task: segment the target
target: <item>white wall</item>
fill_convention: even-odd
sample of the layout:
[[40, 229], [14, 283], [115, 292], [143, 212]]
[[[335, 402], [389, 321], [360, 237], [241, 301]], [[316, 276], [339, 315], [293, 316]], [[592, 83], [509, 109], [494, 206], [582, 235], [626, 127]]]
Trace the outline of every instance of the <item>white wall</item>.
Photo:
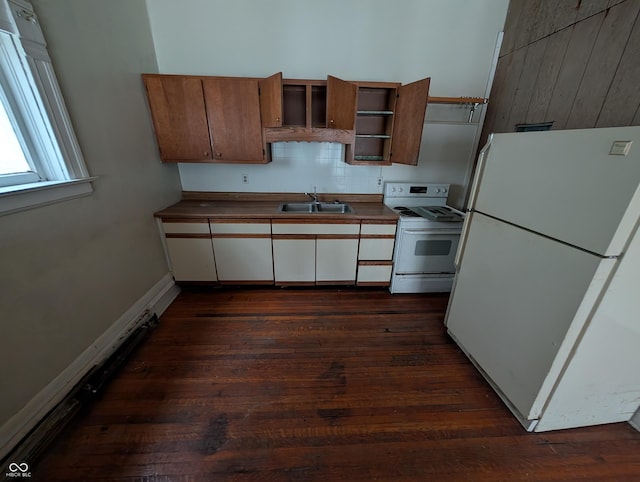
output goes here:
[[153, 71], [157, 68], [144, 0], [34, 0], [34, 7], [45, 35], [53, 62], [90, 174], [99, 177], [90, 196], [0, 217], [0, 262], [2, 277], [0, 295], [0, 427], [59, 374], [168, 272], [153, 213], [180, 198], [180, 188], [176, 167], [160, 163], [150, 125], [140, 75], [140, 71]]
[[[265, 77], [281, 70], [285, 78], [307, 78], [322, 79], [331, 74], [345, 79], [409, 82], [431, 76], [431, 96], [484, 96], [496, 39], [504, 23], [509, 0], [406, 0], [391, 2], [387, 0], [269, 0], [183, 0], [147, 0], [149, 15], [160, 73]], [[324, 192], [381, 192], [376, 179], [433, 181], [457, 184], [456, 196], [461, 197], [470, 154], [463, 142], [470, 136], [464, 127], [454, 126], [447, 134], [441, 128], [426, 125], [428, 141], [423, 146], [418, 167], [349, 167], [342, 163], [339, 148], [308, 143], [287, 143], [275, 148], [272, 164], [238, 166], [180, 164], [180, 173], [184, 190], [273, 191], [300, 192], [318, 183]], [[249, 175], [250, 184], [241, 184], [242, 173]]]

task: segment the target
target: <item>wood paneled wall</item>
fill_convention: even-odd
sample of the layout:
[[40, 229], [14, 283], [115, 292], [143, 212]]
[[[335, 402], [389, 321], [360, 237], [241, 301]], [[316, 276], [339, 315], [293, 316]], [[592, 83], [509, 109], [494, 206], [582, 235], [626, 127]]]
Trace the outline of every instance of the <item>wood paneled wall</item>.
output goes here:
[[511, 0], [505, 24], [504, 37], [490, 98], [481, 141], [481, 147], [490, 132], [514, 132], [516, 124], [553, 122], [552, 129], [567, 129], [640, 125], [640, 0]]

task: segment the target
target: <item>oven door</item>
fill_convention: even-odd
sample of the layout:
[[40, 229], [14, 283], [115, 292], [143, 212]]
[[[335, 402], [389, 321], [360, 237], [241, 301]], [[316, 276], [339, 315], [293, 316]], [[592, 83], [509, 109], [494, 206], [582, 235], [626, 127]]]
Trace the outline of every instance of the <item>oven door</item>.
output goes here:
[[454, 262], [460, 237], [460, 229], [407, 228], [401, 230], [395, 265], [395, 273], [400, 274], [441, 273], [455, 273], [455, 267]]

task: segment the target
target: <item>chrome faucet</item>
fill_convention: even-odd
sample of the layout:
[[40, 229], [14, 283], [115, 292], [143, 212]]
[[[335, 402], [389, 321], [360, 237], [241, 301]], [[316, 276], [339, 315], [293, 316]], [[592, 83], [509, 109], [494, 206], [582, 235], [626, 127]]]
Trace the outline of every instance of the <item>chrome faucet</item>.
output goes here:
[[314, 190], [313, 194], [305, 192], [304, 194], [307, 196], [311, 197], [313, 199], [313, 203], [315, 204], [319, 204], [318, 196], [317, 193], [316, 186], [314, 186]]

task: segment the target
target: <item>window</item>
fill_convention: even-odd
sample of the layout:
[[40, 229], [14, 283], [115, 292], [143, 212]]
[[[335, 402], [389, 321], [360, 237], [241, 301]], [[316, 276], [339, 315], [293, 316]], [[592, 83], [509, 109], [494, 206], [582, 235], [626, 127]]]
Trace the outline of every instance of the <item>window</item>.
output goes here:
[[41, 205], [89, 194], [92, 190], [89, 177], [64, 104], [37, 19], [30, 4], [23, 0], [0, 0], [0, 214], [5, 214]]
[[28, 162], [19, 141], [17, 133], [4, 105], [4, 102], [0, 102], [0, 187], [38, 181], [39, 179], [37, 174]]

